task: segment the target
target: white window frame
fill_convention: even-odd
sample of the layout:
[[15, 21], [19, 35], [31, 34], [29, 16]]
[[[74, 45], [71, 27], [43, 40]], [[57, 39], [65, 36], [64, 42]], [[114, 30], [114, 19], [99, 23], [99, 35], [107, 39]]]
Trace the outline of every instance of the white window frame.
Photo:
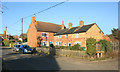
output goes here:
[[[43, 32], [42, 34], [42, 38], [43, 37], [48, 37], [48, 33]], [[46, 35], [47, 36], [43, 36], [45, 33]]]
[[61, 35], [59, 35], [59, 38], [61, 38]]
[[61, 41], [57, 43], [59, 44], [57, 45], [62, 46], [62, 42]]
[[59, 45], [58, 44], [58, 42], [55, 42], [55, 46]]
[[50, 40], [50, 44], [53, 44], [52, 40], [51, 42]]
[[65, 44], [64, 42], [64, 46], [67, 46], [66, 42]]
[[69, 35], [65, 34], [65, 38], [69, 37], [67, 36]]
[[74, 45], [77, 44], [81, 45], [81, 42], [75, 42]]
[[48, 41], [43, 41], [42, 43], [42, 47], [43, 45], [44, 47], [43, 42], [45, 42], [46, 46], [49, 46]]
[[76, 38], [79, 38], [79, 33], [76, 33]]

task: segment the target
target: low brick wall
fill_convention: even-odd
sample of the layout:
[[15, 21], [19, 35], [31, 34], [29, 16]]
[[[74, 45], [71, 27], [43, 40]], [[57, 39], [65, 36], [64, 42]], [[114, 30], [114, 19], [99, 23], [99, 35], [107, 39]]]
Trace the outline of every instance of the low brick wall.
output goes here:
[[71, 50], [59, 49], [54, 49], [50, 48], [52, 49], [48, 48], [38, 48], [40, 47], [36, 48], [37, 51], [41, 53], [42, 52], [48, 54], [55, 54], [60, 56], [73, 57], [84, 57], [86, 55], [85, 51], [75, 51]]

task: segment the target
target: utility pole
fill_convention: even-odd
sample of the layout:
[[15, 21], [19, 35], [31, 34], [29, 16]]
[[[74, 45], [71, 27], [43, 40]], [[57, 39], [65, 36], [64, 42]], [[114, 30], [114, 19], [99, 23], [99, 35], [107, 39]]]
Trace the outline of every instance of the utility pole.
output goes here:
[[23, 17], [21, 20], [21, 31], [22, 43], [23, 41]]
[[5, 33], [6, 37], [7, 40], [7, 26], [4, 28], [6, 28], [5, 32], [6, 30], [6, 35]]

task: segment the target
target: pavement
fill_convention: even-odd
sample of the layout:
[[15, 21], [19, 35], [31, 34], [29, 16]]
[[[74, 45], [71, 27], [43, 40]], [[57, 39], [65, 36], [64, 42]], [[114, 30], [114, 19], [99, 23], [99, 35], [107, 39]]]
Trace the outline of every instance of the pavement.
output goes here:
[[45, 54], [41, 55], [27, 54], [19, 54], [18, 52], [14, 52], [11, 48], [2, 48], [3, 67], [4, 67], [9, 70], [118, 70], [118, 59], [107, 60], [101, 61], [97, 62], [99, 61], [90, 61], [77, 58], [62, 57], [58, 56], [44, 55]]

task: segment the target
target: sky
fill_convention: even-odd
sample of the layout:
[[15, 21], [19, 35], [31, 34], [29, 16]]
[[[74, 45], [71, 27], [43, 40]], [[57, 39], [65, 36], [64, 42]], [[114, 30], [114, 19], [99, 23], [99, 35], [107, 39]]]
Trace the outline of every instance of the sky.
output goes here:
[[[104, 35], [109, 34], [111, 34], [111, 29], [116, 28], [118, 28], [118, 2], [66, 2], [63, 4], [48, 10], [36, 15], [36, 20], [39, 21], [48, 22], [57, 24], [61, 25], [63, 20], [65, 25], [68, 29], [68, 24], [70, 21], [73, 25], [73, 27], [78, 26], [79, 26], [79, 21], [83, 20], [84, 21], [84, 25], [95, 23], [97, 24], [104, 33]], [[21, 33], [21, 20], [19, 20], [23, 17], [25, 17], [40, 11], [52, 6], [58, 4], [58, 2], [2, 2], [2, 5], [6, 6], [9, 9], [3, 10], [4, 13], [2, 15], [2, 30], [0, 30], [0, 34], [4, 32], [2, 31], [5, 30], [5, 26], [7, 26], [7, 33], [13, 35], [20, 35]], [[25, 34], [28, 30], [29, 26], [31, 22], [31, 17], [30, 17], [23, 19], [23, 31]]]

